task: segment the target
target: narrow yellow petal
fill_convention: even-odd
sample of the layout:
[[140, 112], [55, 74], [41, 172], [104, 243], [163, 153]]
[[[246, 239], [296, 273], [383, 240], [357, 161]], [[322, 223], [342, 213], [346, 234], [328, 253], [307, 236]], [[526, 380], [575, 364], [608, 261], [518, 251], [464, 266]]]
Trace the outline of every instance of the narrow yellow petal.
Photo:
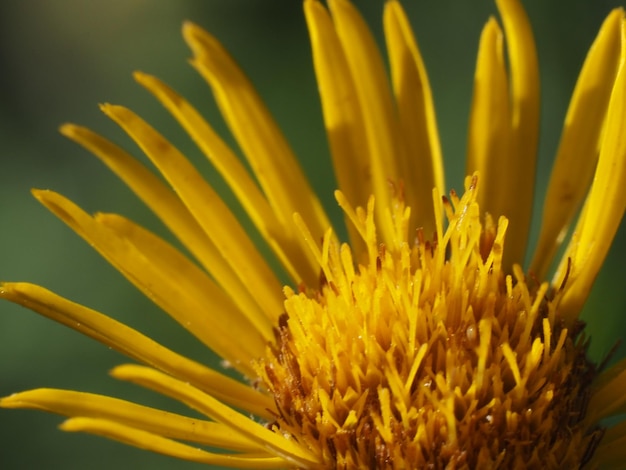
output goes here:
[[223, 47], [217, 40], [200, 28], [188, 22], [184, 25], [183, 34], [185, 39], [194, 52], [192, 63], [210, 85], [222, 114], [245, 154], [273, 209], [284, 225], [291, 224], [293, 213], [299, 212], [309, 221], [316, 236], [321, 236], [330, 223], [316, 195], [312, 190], [293, 153], [274, 120], [251, 84]]
[[235, 451], [258, 451], [262, 450], [259, 446], [238, 435], [230, 428], [221, 424], [184, 416], [140, 405], [123, 400], [101, 395], [56, 389], [38, 389], [14, 394], [8, 397], [0, 399], [0, 408], [22, 408], [37, 409], [70, 417], [84, 417], [104, 419], [169, 438], [194, 442]]
[[392, 239], [391, 227], [383, 222], [385, 217], [385, 208], [392, 207], [393, 190], [390, 184], [400, 184], [402, 153], [406, 150], [399, 130], [398, 121], [390, 88], [382, 58], [370, 31], [354, 6], [348, 0], [330, 0], [328, 3], [341, 44], [350, 69], [363, 115], [367, 143], [369, 148], [370, 163], [372, 176], [373, 192], [376, 198], [376, 214], [383, 240]]
[[315, 458], [301, 445], [292, 441], [237, 412], [212, 397], [201, 392], [189, 384], [177, 380], [150, 368], [134, 365], [124, 365], [117, 367], [111, 371], [111, 375], [116, 378], [129, 381], [152, 389], [186, 404], [209, 417], [232, 428], [238, 433], [254, 442], [258, 443], [271, 453], [286, 460], [291, 464], [307, 468], [316, 464]]
[[[339, 186], [348, 199], [355, 205], [365, 205], [372, 192], [372, 173], [366, 136], [361, 108], [351, 73], [332, 21], [326, 9], [316, 0], [305, 0], [304, 9], [311, 43], [314, 67], [322, 106], [325, 126], [331, 152], [334, 171]], [[353, 224], [347, 223], [351, 244], [355, 252], [360, 252], [364, 247], [361, 237], [356, 233]]]
[[97, 419], [81, 417], [76, 417], [68, 420], [61, 424], [60, 429], [70, 432], [84, 432], [97, 435], [121, 442], [125, 444], [176, 458], [205, 464], [241, 468], [263, 469], [268, 468], [284, 468], [286, 462], [282, 459], [273, 457], [269, 454], [243, 454], [239, 455], [215, 454], [148, 432], [104, 419]]
[[245, 285], [240, 281], [214, 244], [206, 235], [177, 196], [156, 176], [126, 152], [102, 137], [85, 128], [71, 124], [67, 124], [61, 127], [61, 133], [85, 148], [96, 156], [131, 188], [138, 196], [172, 232], [233, 299], [241, 311], [253, 311], [258, 308]]
[[263, 237], [275, 253], [295, 284], [302, 282], [312, 285], [316, 280], [317, 274], [312, 261], [303, 253], [297, 240], [295, 240], [293, 227], [278, 220], [267, 200], [241, 162], [234, 153], [191, 104], [162, 82], [156, 78], [136, 71], [134, 78], [157, 98], [177, 120], [224, 178]]
[[[189, 285], [181, 278], [182, 273], [171, 272], [161, 266], [158, 260], [146, 258], [132, 243], [118, 236], [115, 232], [96, 221], [70, 201], [51, 191], [34, 191], [36, 198], [88, 242], [132, 283], [148, 297], [203, 343], [247, 373], [250, 373], [250, 362], [262, 353], [266, 342], [259, 332], [255, 331], [247, 321], [243, 320], [228, 296], [211, 284]], [[220, 318], [211, 318], [206, 313], [209, 308], [219, 313]]]
[[275, 403], [271, 398], [241, 383], [174, 352], [127, 326], [107, 316], [63, 298], [39, 286], [23, 283], [0, 283], [0, 297], [33, 310], [44, 316], [86, 335], [136, 360], [152, 366], [190, 384], [222, 401], [266, 419], [271, 418]]
[[626, 184], [626, 140], [623, 133], [626, 128], [626, 26], [622, 20], [621, 53], [620, 64], [610, 98], [597, 167], [592, 186], [586, 201], [583, 213], [579, 220], [573, 240], [568, 247], [559, 268], [557, 286], [561, 283], [566, 271], [565, 267], [571, 257], [571, 268], [565, 287], [566, 291], [561, 302], [560, 310], [568, 321], [577, 318], [608, 252], [612, 241], [623, 217], [626, 206], [624, 191]]
[[[420, 226], [429, 238], [434, 232], [435, 225], [431, 202], [432, 188], [436, 187], [444, 194], [445, 189], [443, 163], [432, 95], [425, 67], [406, 14], [397, 0], [392, 0], [385, 3], [384, 18], [384, 28], [391, 68], [392, 83], [397, 105], [400, 127], [407, 152], [399, 155], [406, 160], [401, 164], [404, 177], [404, 191], [406, 195], [406, 202], [412, 211], [412, 220]], [[416, 227], [409, 227], [409, 233], [414, 233]]]
[[248, 286], [254, 286], [254, 298], [260, 307], [270, 320], [275, 321], [283, 310], [282, 304], [281, 285], [268, 265], [235, 217], [215, 191], [206, 182], [198, 172], [182, 154], [143, 120], [129, 110], [121, 106], [103, 105], [102, 110], [131, 136], [170, 183], [196, 220], [213, 242], [244, 284]]
[[523, 262], [532, 213], [537, 147], [539, 128], [539, 73], [534, 39], [528, 18], [519, 0], [495, 0], [502, 19], [505, 31], [508, 56], [510, 67], [511, 101], [511, 125], [512, 131], [508, 157], [507, 172], [501, 176], [506, 193], [501, 195], [506, 201], [506, 211], [501, 214], [492, 214], [496, 217], [503, 215], [509, 219], [510, 225], [507, 235], [507, 248], [504, 254], [504, 266], [508, 267]]
[[556, 251], [564, 239], [571, 222], [589, 188], [599, 152], [600, 136], [620, 58], [620, 31], [622, 19], [624, 14], [622, 9], [615, 9], [604, 22], [588, 54], [578, 79], [566, 117], [558, 152], [553, 168], [544, 204], [541, 231], [530, 270], [539, 279], [545, 278]]
[[[178, 283], [184, 285], [189, 295], [206, 300], [200, 302], [216, 302], [219, 298], [224, 305], [231, 301], [230, 297], [224, 295], [219, 288], [209, 277], [178, 250], [154, 234], [131, 221], [117, 214], [97, 214], [95, 217], [96, 221], [115, 231], [121, 237], [131, 242], [141, 255], [152, 262], [155, 268], [176, 277]], [[200, 320], [217, 321], [225, 325], [229, 329], [236, 323], [245, 323], [244, 318], [252, 324], [257, 332], [267, 341], [273, 340], [273, 326], [258, 308], [250, 311], [240, 311], [233, 305], [227, 313], [222, 307], [209, 307], [210, 304], [205, 304], [206, 308]]]
[[468, 150], [466, 166], [466, 174], [471, 174], [476, 171], [480, 172], [481, 180], [486, 182], [478, 195], [478, 201], [481, 209], [495, 216], [506, 214], [508, 198], [507, 193], [511, 190], [508, 179], [502, 176], [508, 173], [511, 129], [511, 117], [509, 87], [503, 50], [503, 34], [495, 19], [491, 17], [483, 29], [481, 36], [474, 79], [474, 87], [468, 134]]

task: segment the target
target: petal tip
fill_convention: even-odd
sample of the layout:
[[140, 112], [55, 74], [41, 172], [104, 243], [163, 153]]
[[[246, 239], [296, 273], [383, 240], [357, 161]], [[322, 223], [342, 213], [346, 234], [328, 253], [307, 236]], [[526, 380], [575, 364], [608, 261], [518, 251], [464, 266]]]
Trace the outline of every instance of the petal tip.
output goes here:
[[185, 41], [191, 49], [195, 56], [206, 54], [207, 45], [214, 41], [213, 37], [201, 27], [190, 21], [186, 21], [183, 25], [182, 33]]
[[71, 418], [64, 421], [58, 426], [58, 429], [68, 432], [79, 432], [85, 430], [83, 425], [86, 418], [80, 418]]
[[67, 137], [70, 137], [75, 134], [75, 130], [79, 127], [74, 124], [70, 123], [63, 123], [63, 124], [59, 126], [59, 132], [63, 135]]
[[141, 83], [142, 80], [145, 80], [151, 77], [150, 75], [140, 70], [136, 70], [132, 72], [132, 76], [134, 80], [140, 83]]
[[45, 199], [46, 194], [52, 192], [52, 191], [47, 189], [31, 188], [31, 194], [37, 199], [41, 201], [44, 197]]
[[[17, 394], [13, 394], [5, 397], [0, 398], [0, 408], [16, 408], [16, 402], [17, 402], [16, 398], [15, 398]], [[1, 295], [2, 291], [0, 288], [0, 293]]]

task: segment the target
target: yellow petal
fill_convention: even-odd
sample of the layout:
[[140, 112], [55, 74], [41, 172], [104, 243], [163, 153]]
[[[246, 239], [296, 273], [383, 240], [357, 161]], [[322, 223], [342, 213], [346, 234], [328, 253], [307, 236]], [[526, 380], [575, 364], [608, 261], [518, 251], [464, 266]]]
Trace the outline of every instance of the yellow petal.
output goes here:
[[560, 245], [574, 216], [589, 188], [599, 152], [600, 137], [620, 56], [620, 31], [623, 14], [623, 9], [616, 9], [605, 20], [588, 54], [578, 79], [565, 120], [563, 131], [546, 196], [543, 211], [541, 231], [530, 270], [539, 279], [545, 278], [556, 251]]
[[589, 464], [590, 468], [594, 468], [613, 469], [620, 468], [626, 460], [626, 421], [607, 429], [592, 459]]
[[[406, 159], [401, 165], [404, 177], [404, 188], [407, 205], [411, 207], [412, 219], [423, 229], [428, 238], [435, 232], [435, 225], [431, 202], [432, 188], [436, 187], [443, 193], [445, 192], [443, 164], [432, 95], [426, 71], [411, 27], [404, 11], [398, 1], [392, 0], [385, 3], [384, 18], [384, 28], [390, 62], [393, 87], [396, 99], [400, 127], [406, 147], [406, 153], [399, 154]], [[409, 227], [409, 233], [414, 233], [416, 227]]]
[[221, 424], [183, 416], [165, 411], [106, 396], [59, 389], [38, 389], [14, 394], [8, 397], [0, 399], [0, 408], [22, 408], [37, 409], [72, 417], [84, 417], [104, 419], [169, 438], [194, 442], [236, 451], [260, 451], [259, 446], [234, 433], [231, 429]]
[[272, 457], [268, 454], [243, 454], [239, 455], [217, 454], [211, 453], [198, 448], [187, 445], [141, 430], [103, 419], [97, 419], [81, 417], [66, 420], [59, 428], [65, 431], [74, 432], [86, 432], [104, 437], [146, 450], [181, 459], [206, 464], [242, 468], [251, 468], [256, 469], [284, 467], [286, 463], [283, 459]]
[[235, 217], [215, 191], [206, 182], [186, 158], [166, 140], [144, 121], [129, 110], [121, 106], [103, 105], [102, 110], [131, 136], [170, 183], [196, 220], [213, 242], [244, 284], [248, 286], [254, 286], [254, 297], [259, 306], [270, 320], [276, 320], [283, 310], [282, 306], [281, 285], [272, 271]]
[[590, 426], [600, 420], [614, 415], [626, 412], [626, 394], [623, 392], [626, 388], [626, 359], [622, 359], [621, 361], [599, 375], [594, 381], [591, 396], [588, 407], [586, 419]]
[[[177, 282], [183, 285], [190, 295], [200, 299], [204, 298], [206, 302], [210, 302], [222, 298], [224, 303], [230, 302], [230, 297], [224, 295], [215, 284], [207, 275], [180, 252], [162, 239], [140, 226], [117, 214], [100, 214], [95, 215], [96, 221], [115, 231], [121, 237], [131, 242], [138, 251], [147, 259], [151, 260], [155, 267], [165, 273], [169, 273], [177, 278]], [[233, 324], [242, 322], [245, 317], [263, 337], [267, 342], [273, 339], [272, 325], [259, 309], [243, 311], [237, 310], [234, 304], [228, 313], [207, 303], [204, 315], [204, 320], [218, 321], [229, 329], [233, 328]]]
[[491, 17], [483, 29], [481, 36], [474, 79], [474, 87], [468, 134], [468, 150], [466, 166], [466, 174], [471, 174], [476, 171], [480, 172], [481, 180], [488, 183], [482, 185], [478, 200], [481, 209], [495, 216], [506, 214], [509, 188], [510, 183], [505, 177], [510, 160], [511, 116], [509, 101], [509, 86], [503, 52], [503, 34], [495, 19]]
[[[357, 205], [364, 205], [372, 192], [372, 173], [362, 113], [354, 82], [338, 37], [331, 19], [326, 9], [316, 0], [305, 0], [304, 8], [312, 49], [313, 60], [322, 107], [326, 132], [330, 147], [335, 175], [339, 186], [350, 201]], [[354, 251], [361, 252], [364, 247], [363, 240], [356, 234], [353, 224], [346, 223]]]
[[313, 262], [303, 253], [297, 240], [295, 240], [293, 227], [278, 220], [267, 200], [241, 162], [234, 153], [191, 104], [162, 82], [156, 78], [136, 71], [134, 78], [156, 97], [178, 121], [224, 178], [263, 237], [273, 250], [291, 277], [294, 283], [298, 284], [303, 281], [310, 285], [316, 281], [317, 273], [313, 266]]
[[269, 419], [274, 408], [273, 400], [248, 386], [234, 380], [170, 350], [135, 330], [100, 313], [65, 299], [39, 286], [23, 283], [0, 283], [0, 297], [33, 310], [44, 316], [86, 335], [136, 360], [152, 366], [184, 381], [189, 383], [220, 400], [259, 416]]
[[504, 214], [509, 220], [510, 225], [507, 235], [507, 248], [504, 253], [504, 266], [508, 267], [523, 262], [532, 212], [539, 123], [539, 82], [538, 63], [533, 35], [528, 18], [519, 0], [496, 0], [497, 6], [501, 15], [505, 32], [510, 71], [511, 97], [511, 127], [512, 131], [506, 173], [501, 175], [503, 188], [507, 188], [506, 193], [500, 195], [506, 200], [506, 211], [501, 214], [492, 214], [496, 217]]
[[317, 463], [314, 457], [302, 445], [290, 440], [243, 415], [196, 389], [189, 384], [184, 383], [150, 368], [134, 365], [124, 365], [117, 367], [111, 371], [111, 375], [118, 379], [130, 381], [151, 389], [180, 401], [219, 422], [232, 428], [238, 433], [252, 441], [259, 444], [273, 454], [287, 460], [293, 465], [301, 466], [306, 468]]
[[392, 189], [389, 184], [400, 184], [401, 171], [400, 162], [405, 160], [401, 153], [406, 150], [399, 129], [397, 117], [384, 65], [372, 34], [354, 6], [346, 0], [332, 0], [328, 2], [339, 38], [353, 78], [364, 120], [366, 139], [369, 149], [370, 162], [372, 176], [373, 190], [377, 202], [376, 209], [383, 240], [392, 239], [391, 227], [381, 221], [385, 219], [384, 209], [392, 206]]
[[268, 199], [276, 214], [286, 226], [291, 224], [293, 213], [299, 212], [309, 221], [316, 236], [321, 236], [330, 224], [320, 203], [301, 170], [293, 153], [267, 109], [246, 77], [218, 41], [200, 28], [188, 22], [184, 25], [183, 34], [185, 39], [194, 52], [192, 63], [210, 85], [223, 116], [245, 154]]
[[560, 285], [567, 269], [568, 258], [571, 258], [571, 268], [565, 287], [565, 293], [560, 306], [560, 310], [568, 321], [577, 318], [608, 252], [612, 241], [623, 217], [626, 206], [624, 191], [626, 184], [626, 140], [623, 133], [626, 128], [626, 28], [622, 20], [621, 39], [621, 55], [619, 68], [612, 91], [605, 123], [598, 162], [592, 186], [585, 202], [585, 206], [576, 228], [576, 232], [565, 253], [558, 272], [556, 285]]
[[61, 133], [85, 148], [96, 156], [131, 188], [137, 195], [160, 219], [224, 289], [234, 301], [241, 311], [254, 311], [258, 307], [245, 286], [238, 278], [213, 243], [202, 230], [181, 201], [169, 188], [151, 172], [126, 152], [102, 137], [83, 127], [67, 124], [61, 127]]
[[[199, 285], [188, 284], [181, 276], [185, 273], [171, 272], [156, 259], [147, 258], [127, 240], [121, 238], [113, 231], [98, 223], [74, 204], [60, 195], [50, 191], [34, 191], [35, 196], [50, 210], [87, 241], [106, 259], [150, 299], [170, 315], [179, 323], [206, 345], [241, 369], [250, 372], [250, 361], [256, 358], [265, 348], [265, 339], [242, 318], [229, 297], [210, 283]], [[219, 313], [219, 317], [206, 315], [208, 308]]]

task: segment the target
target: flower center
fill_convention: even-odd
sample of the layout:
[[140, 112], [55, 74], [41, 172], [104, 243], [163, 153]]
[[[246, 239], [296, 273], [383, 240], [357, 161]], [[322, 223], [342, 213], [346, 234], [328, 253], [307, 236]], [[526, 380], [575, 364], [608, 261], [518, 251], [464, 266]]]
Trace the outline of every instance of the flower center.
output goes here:
[[577, 468], [590, 458], [602, 432], [585, 424], [585, 410], [594, 368], [585, 356], [586, 342], [580, 327], [568, 328], [558, 318], [559, 291], [551, 292], [547, 283], [527, 282], [518, 265], [507, 275], [501, 264], [507, 220], [502, 217], [496, 226], [488, 215], [482, 225], [475, 197], [477, 179], [468, 179], [465, 196], [439, 202], [449, 221], [446, 231], [439, 220], [436, 241], [428, 242], [420, 232], [411, 242], [406, 229], [410, 211], [398, 200], [388, 219], [397, 237], [382, 244], [376, 240], [372, 198], [365, 212], [344, 208], [364, 238], [368, 252], [363, 264], [355, 264], [350, 248], [327, 235], [318, 256], [325, 280], [319, 289], [296, 292], [286, 287], [286, 310], [276, 330], [276, 342], [268, 348], [267, 357], [258, 364], [258, 371], [277, 404], [278, 413], [272, 428], [314, 452], [326, 468]]

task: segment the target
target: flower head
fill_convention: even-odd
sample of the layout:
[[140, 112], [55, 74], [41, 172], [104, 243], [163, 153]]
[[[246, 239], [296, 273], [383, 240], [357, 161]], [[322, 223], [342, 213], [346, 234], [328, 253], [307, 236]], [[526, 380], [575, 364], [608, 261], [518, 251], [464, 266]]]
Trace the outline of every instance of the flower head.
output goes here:
[[[137, 142], [170, 186], [113, 143], [80, 126], [64, 125], [61, 132], [88, 149], [124, 180], [187, 248], [193, 260], [162, 239], [118, 214], [88, 215], [68, 199], [51, 191], [33, 191], [41, 202], [91, 244], [146, 295], [250, 382], [245, 383], [173, 352], [128, 326], [30, 283], [3, 283], [0, 296], [76, 329], [144, 364], [119, 365], [110, 374], [180, 400], [206, 417], [191, 418], [100, 395], [53, 389], [30, 390], [0, 400], [0, 407], [41, 409], [69, 416], [61, 429], [94, 433], [138, 447], [196, 462], [245, 468], [549, 468], [610, 466], [625, 459], [626, 424], [607, 427], [602, 420], [626, 411], [624, 361], [606, 371], [589, 361], [580, 311], [625, 211], [621, 188], [626, 182], [626, 143], [620, 138], [626, 119], [626, 55], [623, 10], [615, 10], [606, 19], [584, 65], [570, 105], [545, 204], [541, 235], [528, 274], [522, 268], [530, 219], [538, 129], [539, 91], [536, 51], [528, 20], [518, 0], [496, 0], [506, 35], [509, 68], [505, 62], [502, 30], [495, 19], [488, 20], [481, 36], [471, 112], [465, 193], [444, 195], [444, 174], [430, 87], [412, 31], [399, 3], [389, 0], [383, 16], [393, 86], [388, 86], [384, 65], [368, 28], [348, 0], [329, 0], [329, 10], [315, 0], [304, 1], [327, 132], [339, 187], [335, 195], [347, 221], [350, 243], [341, 243], [287, 144], [247, 79], [212, 35], [189, 23], [182, 31], [194, 54], [191, 63], [210, 85], [224, 117], [252, 168], [252, 176], [196, 109], [160, 80], [138, 72], [134, 77], [169, 110], [223, 176], [289, 276], [291, 284], [284, 289], [237, 219], [186, 158], [143, 119], [122, 106], [104, 105], [101, 109]], [[580, 205], [583, 209], [552, 281], [543, 281]]]

